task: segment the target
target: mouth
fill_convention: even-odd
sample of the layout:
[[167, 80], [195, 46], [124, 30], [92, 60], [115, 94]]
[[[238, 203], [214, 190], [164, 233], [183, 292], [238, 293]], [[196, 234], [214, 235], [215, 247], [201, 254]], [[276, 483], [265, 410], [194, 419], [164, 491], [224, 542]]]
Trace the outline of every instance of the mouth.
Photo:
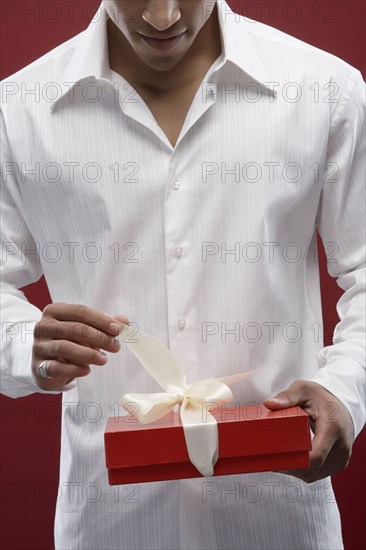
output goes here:
[[159, 50], [168, 50], [174, 47], [181, 39], [186, 32], [186, 30], [178, 35], [173, 36], [169, 37], [159, 38], [151, 37], [138, 33], [144, 41], [147, 44], [154, 49]]

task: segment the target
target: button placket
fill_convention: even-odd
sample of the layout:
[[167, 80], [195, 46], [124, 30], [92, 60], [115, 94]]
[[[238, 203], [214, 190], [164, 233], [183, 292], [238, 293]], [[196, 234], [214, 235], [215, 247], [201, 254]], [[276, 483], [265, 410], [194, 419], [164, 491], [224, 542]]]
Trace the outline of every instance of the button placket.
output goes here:
[[177, 324], [179, 329], [181, 329], [181, 330], [185, 328], [186, 323], [185, 319], [181, 318], [179, 319]]
[[[189, 228], [191, 221], [191, 215], [189, 211], [190, 198], [183, 175], [177, 169], [177, 150], [171, 159], [171, 171], [169, 175], [169, 182], [165, 200], [165, 242], [167, 251], [166, 258], [167, 301], [169, 336], [169, 346], [172, 353], [184, 367], [185, 374], [189, 376], [190, 371], [194, 368], [197, 360], [197, 351], [195, 345], [194, 323], [195, 305], [192, 296], [193, 288], [189, 277], [191, 268], [190, 259]], [[189, 345], [191, 341], [193, 345]]]
[[181, 185], [181, 183], [179, 179], [178, 178], [174, 178], [172, 186], [174, 187], [172, 188], [176, 190], [180, 189]]

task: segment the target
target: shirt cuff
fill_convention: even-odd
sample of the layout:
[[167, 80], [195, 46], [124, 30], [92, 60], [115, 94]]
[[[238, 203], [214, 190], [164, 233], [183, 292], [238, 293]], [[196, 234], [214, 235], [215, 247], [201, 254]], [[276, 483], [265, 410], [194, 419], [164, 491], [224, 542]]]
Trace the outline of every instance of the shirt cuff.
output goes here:
[[26, 396], [34, 393], [51, 394], [58, 394], [73, 389], [77, 386], [77, 382], [74, 378], [59, 390], [55, 391], [44, 390], [38, 386], [37, 381], [33, 374], [31, 366], [32, 364], [32, 352], [34, 339], [33, 332], [36, 322], [22, 322], [22, 329], [11, 337], [11, 341], [3, 348], [2, 352], [4, 364], [2, 368], [1, 393], [10, 397], [14, 398]]
[[345, 405], [349, 412], [353, 422], [354, 430], [354, 441], [365, 425], [366, 417], [366, 406], [365, 402], [366, 382], [366, 372], [364, 367], [357, 361], [349, 357], [339, 358], [320, 368], [318, 372], [310, 380], [318, 383], [331, 393]]

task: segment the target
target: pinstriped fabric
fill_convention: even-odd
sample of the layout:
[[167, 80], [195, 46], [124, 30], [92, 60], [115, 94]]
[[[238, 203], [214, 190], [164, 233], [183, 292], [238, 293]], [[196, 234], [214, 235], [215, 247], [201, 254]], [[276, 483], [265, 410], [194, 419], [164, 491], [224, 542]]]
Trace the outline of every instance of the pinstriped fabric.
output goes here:
[[[2, 314], [4, 323], [24, 323], [29, 330], [27, 337], [15, 332], [2, 338], [2, 392], [13, 397], [41, 392], [31, 376], [32, 328], [42, 314], [18, 289], [45, 275], [53, 302], [83, 303], [110, 314], [125, 314], [143, 330], [161, 337], [184, 367], [188, 381], [262, 367], [262, 373], [233, 388], [236, 403], [260, 402], [299, 378], [317, 381], [346, 404], [358, 435], [365, 421], [364, 326], [364, 247], [360, 220], [364, 220], [364, 82], [358, 70], [343, 61], [265, 25], [233, 15], [224, 1], [218, 1], [223, 52], [204, 77], [189, 111], [176, 146], [172, 146], [135, 89], [108, 66], [105, 11], [102, 5], [88, 29], [2, 82], [2, 241], [9, 244], [2, 266]], [[340, 516], [329, 479], [308, 485], [295, 478], [274, 472], [112, 487], [108, 486], [102, 435], [108, 415], [123, 414], [117, 403], [123, 393], [157, 391], [157, 387], [123, 345], [119, 354], [110, 354], [106, 368], [92, 366], [92, 374], [64, 387], [60, 479], [55, 526], [56, 550], [123, 549], [257, 549], [342, 549]], [[324, 348], [315, 231], [318, 227], [328, 252], [328, 270], [346, 292], [339, 303], [340, 322], [333, 346]], [[39, 96], [25, 93], [38, 82]]]

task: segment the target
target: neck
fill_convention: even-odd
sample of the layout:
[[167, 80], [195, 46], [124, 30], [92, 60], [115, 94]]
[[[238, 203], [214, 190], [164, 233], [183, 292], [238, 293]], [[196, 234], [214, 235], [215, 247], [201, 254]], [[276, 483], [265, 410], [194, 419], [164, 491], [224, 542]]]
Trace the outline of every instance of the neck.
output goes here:
[[204, 75], [221, 53], [221, 45], [220, 32], [217, 14], [217, 8], [215, 7], [210, 17], [197, 35], [192, 45], [181, 60], [171, 69], [164, 71], [158, 71], [146, 65], [137, 55], [123, 34], [109, 17], [108, 22], [108, 35], [109, 61], [111, 69], [122, 76], [136, 87], [140, 86], [158, 92], [170, 92], [191, 84]]

